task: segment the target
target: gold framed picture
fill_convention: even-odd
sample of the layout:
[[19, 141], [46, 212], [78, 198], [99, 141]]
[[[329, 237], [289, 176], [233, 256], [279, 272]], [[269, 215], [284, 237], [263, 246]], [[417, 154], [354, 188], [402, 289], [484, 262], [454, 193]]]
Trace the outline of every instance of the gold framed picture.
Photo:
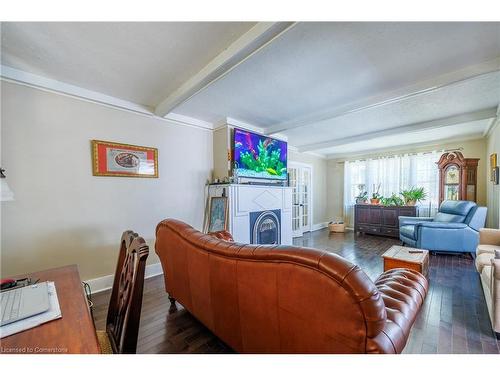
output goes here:
[[496, 167], [492, 168], [491, 173], [491, 179], [494, 184], [497, 185], [499, 184], [499, 169], [500, 169], [497, 165]]
[[92, 150], [92, 168], [94, 176], [132, 177], [158, 178], [158, 150], [155, 148], [97, 140], [91, 140]]
[[495, 168], [497, 167], [497, 154], [495, 153], [490, 155], [490, 181], [496, 183], [496, 172]]

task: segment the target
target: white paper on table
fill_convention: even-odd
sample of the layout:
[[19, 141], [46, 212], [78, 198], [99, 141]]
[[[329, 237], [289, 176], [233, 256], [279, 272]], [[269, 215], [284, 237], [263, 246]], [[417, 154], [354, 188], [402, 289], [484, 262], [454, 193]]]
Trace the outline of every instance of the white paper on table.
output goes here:
[[5, 325], [0, 327], [0, 338], [2, 338], [27, 330], [38, 326], [45, 323], [62, 317], [54, 282], [47, 282], [47, 286], [49, 298], [49, 309], [42, 313]]

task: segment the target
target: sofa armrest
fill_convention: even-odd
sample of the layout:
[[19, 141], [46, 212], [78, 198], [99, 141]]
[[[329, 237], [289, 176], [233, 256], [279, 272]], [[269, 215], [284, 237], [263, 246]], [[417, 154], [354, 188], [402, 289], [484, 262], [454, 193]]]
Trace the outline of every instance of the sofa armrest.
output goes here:
[[418, 223], [417, 225], [425, 228], [436, 229], [452, 229], [456, 230], [457, 229], [463, 229], [468, 228], [468, 225], [463, 223], [442, 222], [421, 222], [423, 223]]
[[386, 271], [379, 276], [375, 282], [377, 288], [384, 302], [387, 318], [381, 333], [374, 337], [368, 337], [367, 342], [367, 353], [401, 353], [408, 339], [410, 329], [425, 300], [429, 287], [427, 279], [417, 271], [399, 268]]
[[399, 216], [399, 226], [408, 225], [414, 225], [421, 222], [432, 222], [434, 218], [430, 217], [421, 217], [403, 216]]
[[493, 245], [500, 246], [500, 229], [481, 228], [479, 231], [479, 243], [482, 244]]
[[[492, 273], [493, 279], [498, 281], [499, 283], [500, 281], [500, 259], [493, 258], [491, 259], [492, 269]], [[499, 299], [500, 297], [500, 290], [496, 291], [499, 293]]]
[[500, 338], [500, 259], [493, 258], [491, 261], [492, 266], [491, 269], [491, 282], [490, 289], [491, 287], [491, 292], [492, 318], [492, 326], [494, 330], [497, 334], [497, 338]]

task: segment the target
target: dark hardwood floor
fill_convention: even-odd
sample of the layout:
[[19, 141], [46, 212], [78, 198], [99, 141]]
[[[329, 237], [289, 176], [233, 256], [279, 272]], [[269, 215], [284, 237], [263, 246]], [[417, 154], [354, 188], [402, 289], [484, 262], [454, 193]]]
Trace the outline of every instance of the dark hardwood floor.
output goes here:
[[[473, 260], [469, 256], [439, 254], [430, 256], [430, 289], [423, 307], [413, 327], [404, 353], [499, 353], [500, 342], [495, 339], [491, 326], [478, 274], [475, 269]], [[178, 304], [178, 310], [169, 312], [170, 304], [165, 291], [162, 276], [146, 279], [137, 353], [231, 353], [234, 352]], [[311, 233], [293, 241], [297, 245], [318, 248], [338, 254], [358, 265], [374, 280], [384, 270], [381, 254], [394, 244], [398, 244], [399, 240], [367, 235], [354, 236], [352, 232], [341, 234], [329, 234], [326, 229]], [[97, 329], [104, 329], [110, 291], [94, 295], [94, 317]]]

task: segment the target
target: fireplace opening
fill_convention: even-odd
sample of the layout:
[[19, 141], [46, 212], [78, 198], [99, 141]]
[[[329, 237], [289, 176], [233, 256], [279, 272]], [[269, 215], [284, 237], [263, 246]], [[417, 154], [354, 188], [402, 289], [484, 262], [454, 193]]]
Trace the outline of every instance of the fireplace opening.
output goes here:
[[281, 244], [281, 210], [267, 210], [269, 211], [254, 212], [250, 213], [250, 236], [252, 244]]

